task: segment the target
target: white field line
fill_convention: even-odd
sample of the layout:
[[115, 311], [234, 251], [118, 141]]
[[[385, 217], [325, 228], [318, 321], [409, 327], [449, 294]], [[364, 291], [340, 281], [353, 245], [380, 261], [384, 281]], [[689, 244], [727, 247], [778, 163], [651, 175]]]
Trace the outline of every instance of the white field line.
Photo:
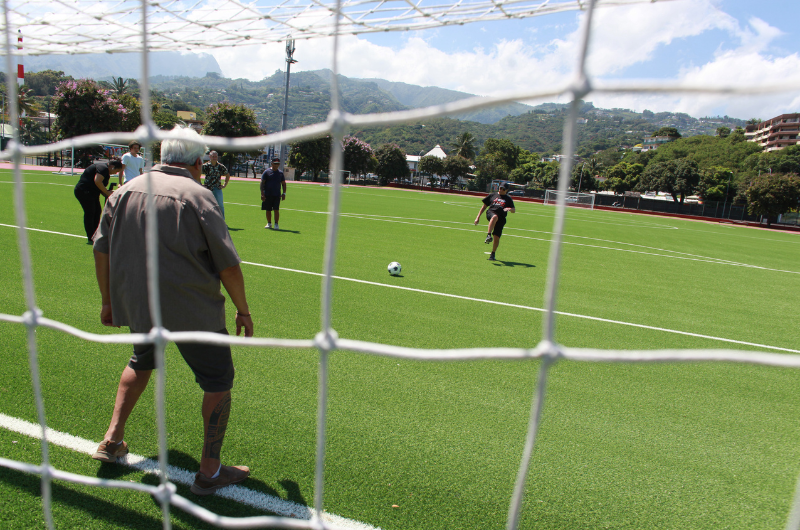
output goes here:
[[[800, 353], [800, 350], [767, 345], [683, 331], [646, 325], [559, 311], [554, 312], [558, 315], [594, 321], [680, 335], [754, 347], [792, 353]], [[535, 307], [451, 294], [388, 284], [338, 276], [333, 276], [334, 279], [369, 285], [457, 299], [540, 312], [546, 312], [544, 308]], [[243, 264], [290, 272], [322, 277], [322, 273], [301, 270], [243, 261]]]
[[[282, 516], [305, 520], [310, 520], [314, 513], [312, 508], [246, 488], [240, 485], [232, 485], [215, 492], [218, 496], [244, 504], [260, 510]], [[47, 439], [49, 443], [87, 455], [92, 455], [99, 443], [47, 428]], [[40, 425], [29, 422], [0, 413], [0, 426], [10, 431], [41, 440], [42, 432]], [[159, 475], [159, 466], [158, 461], [131, 453], [117, 462], [147, 474]], [[373, 526], [325, 512], [323, 512], [322, 521], [351, 530], [380, 530]], [[194, 481], [195, 473], [169, 464], [167, 471], [170, 481], [174, 483], [190, 486]]]
[[[85, 239], [86, 235], [82, 236], [73, 234], [59, 232], [40, 229], [34, 228], [26, 228], [26, 230], [38, 232], [47, 233], [71, 237], [81, 238]], [[4, 227], [15, 228], [19, 227], [15, 225], [4, 224], [0, 223], [0, 226]]]
[[[603, 318], [559, 311], [554, 312], [558, 315], [606, 323], [626, 326], [699, 338], [792, 353], [800, 353], [800, 350], [779, 347], [689, 332]], [[531, 306], [527, 306], [465, 296], [394, 285], [338, 276], [333, 276], [335, 279], [376, 286], [403, 290], [451, 298], [542, 312], [546, 309]], [[322, 273], [287, 268], [253, 262], [243, 261], [243, 264], [321, 277]], [[74, 237], [84, 237], [64, 233], [39, 230], [43, 232]], [[712, 263], [729, 264], [724, 262], [708, 261]], [[467, 230], [459, 228], [442, 227], [459, 230]], [[15, 226], [0, 224], [0, 225], [15, 228]], [[767, 270], [761, 267], [747, 266]], [[781, 272], [795, 272], [791, 271], [777, 271]]]
[[[74, 184], [53, 183], [51, 182], [23, 182], [23, 184], [42, 184], [49, 185], [62, 186], [73, 187], [76, 185]], [[0, 184], [16, 184], [15, 182], [11, 181], [0, 181]]]
[[[580, 246], [594, 249], [622, 252], [658, 257], [749, 268], [774, 272], [779, 272], [791, 274], [800, 274], [800, 271], [796, 271], [777, 269], [716, 258], [670, 250], [628, 243], [592, 238], [585, 236], [570, 236], [565, 234], [565, 237], [573, 237], [614, 244], [625, 245], [657, 251], [659, 252], [647, 252], [642, 250], [627, 249], [569, 241], [563, 241], [564, 245]], [[419, 226], [461, 231], [476, 232], [475, 229], [424, 223], [437, 223], [466, 224], [472, 226], [472, 224], [455, 221], [450, 221], [381, 216], [370, 214], [363, 214], [341, 213], [341, 217], [389, 222]], [[540, 238], [504, 232], [504, 236], [550, 243], [551, 238]], [[287, 211], [327, 215], [328, 211], [314, 211], [286, 208]], [[552, 233], [526, 229], [514, 228], [505, 228], [509, 230], [526, 231], [552, 235]], [[256, 207], [256, 205], [237, 203], [228, 203], [231, 204]], [[664, 252], [669, 254], [657, 253]]]

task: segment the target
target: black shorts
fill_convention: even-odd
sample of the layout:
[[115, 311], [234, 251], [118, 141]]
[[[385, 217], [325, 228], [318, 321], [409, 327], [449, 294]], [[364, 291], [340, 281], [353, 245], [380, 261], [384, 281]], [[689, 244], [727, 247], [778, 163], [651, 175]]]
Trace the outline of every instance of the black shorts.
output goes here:
[[[226, 346], [198, 343], [176, 343], [181, 354], [195, 375], [195, 380], [204, 392], [222, 392], [232, 389], [234, 373], [230, 346]], [[127, 365], [134, 370], [155, 370], [155, 348], [154, 344], [133, 345], [134, 353]], [[222, 329], [218, 333], [228, 335], [227, 329]]]
[[271, 211], [273, 210], [278, 211], [280, 206], [281, 196], [267, 196], [265, 200], [262, 201], [262, 205], [261, 210]]
[[495, 235], [499, 237], [502, 236], [503, 228], [506, 223], [506, 215], [502, 215], [488, 212], [487, 210], [486, 215], [488, 221], [491, 221], [492, 217], [496, 215], [498, 218], [493, 230], [492, 235]]

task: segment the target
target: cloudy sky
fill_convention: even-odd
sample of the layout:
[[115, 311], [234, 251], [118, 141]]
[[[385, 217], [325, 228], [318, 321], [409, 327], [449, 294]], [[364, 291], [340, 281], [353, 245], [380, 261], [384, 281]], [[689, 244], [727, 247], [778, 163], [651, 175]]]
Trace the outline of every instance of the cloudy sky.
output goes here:
[[[605, 80], [658, 80], [727, 83], [796, 79], [800, 88], [800, 0], [676, 0], [596, 10], [589, 59], [589, 74]], [[514, 90], [537, 90], [561, 85], [573, 77], [581, 23], [586, 13], [568, 12], [519, 20], [471, 23], [463, 26], [411, 32], [395, 32], [345, 37], [341, 43], [340, 73], [355, 78], [375, 77], [425, 86], [435, 86], [481, 95], [498, 95]], [[726, 115], [746, 119], [755, 117], [765, 119], [787, 112], [800, 112], [800, 89], [794, 93], [741, 98], [705, 97], [690, 95], [590, 95], [586, 99], [603, 108], [685, 112], [693, 116]], [[249, 48], [219, 49], [212, 52], [227, 77], [257, 80], [284, 68], [282, 43]], [[332, 57], [330, 39], [297, 40], [293, 71], [330, 68]]]

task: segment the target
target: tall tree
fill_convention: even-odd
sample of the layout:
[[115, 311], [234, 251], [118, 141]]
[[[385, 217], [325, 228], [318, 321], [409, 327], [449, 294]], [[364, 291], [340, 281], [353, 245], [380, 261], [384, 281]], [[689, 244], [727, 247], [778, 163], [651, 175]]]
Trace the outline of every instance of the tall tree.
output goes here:
[[432, 155], [426, 155], [419, 160], [418, 169], [419, 173], [423, 173], [429, 175], [429, 182], [432, 188], [435, 181], [435, 176], [444, 175], [444, 163], [442, 159]]
[[731, 202], [736, 193], [736, 182], [733, 178], [733, 172], [728, 168], [716, 166], [702, 171], [697, 191], [698, 195], [705, 201], [726, 201]]
[[451, 187], [456, 184], [459, 178], [466, 178], [469, 172], [470, 164], [468, 159], [459, 155], [454, 155], [444, 159], [443, 169], [444, 173], [449, 177], [449, 182]]
[[289, 165], [297, 170], [299, 175], [307, 171], [312, 172], [312, 181], [316, 182], [320, 171], [328, 168], [330, 163], [331, 143], [330, 135], [325, 137], [302, 141], [291, 144], [291, 150], [288, 161]]
[[395, 144], [382, 144], [375, 152], [375, 156], [377, 160], [377, 165], [376, 172], [379, 178], [380, 185], [385, 185], [395, 179], [401, 180], [406, 179], [410, 176], [410, 170], [407, 163], [405, 153]]
[[485, 142], [480, 152], [480, 157], [492, 156], [496, 163], [504, 165], [508, 173], [517, 166], [523, 150], [508, 139], [502, 139], [488, 138]]
[[[263, 132], [257, 122], [254, 111], [242, 104], [234, 104], [226, 102], [209, 105], [206, 111], [207, 119], [202, 131], [204, 135], [220, 136], [232, 138], [260, 136]], [[235, 152], [231, 151], [220, 153], [221, 162], [230, 168], [235, 160]], [[247, 154], [257, 155], [260, 151], [251, 151]]]
[[20, 115], [24, 112], [29, 116], [36, 113], [36, 100], [35, 102], [33, 91], [24, 86], [19, 89], [18, 96], [18, 108]]
[[784, 175], [780, 174], [764, 174], [753, 179], [747, 188], [745, 194], [748, 205], [748, 212], [753, 215], [766, 215], [768, 227], [776, 219], [778, 215], [796, 209], [800, 206], [800, 177], [795, 174]]
[[699, 182], [700, 174], [696, 163], [692, 160], [686, 158], [677, 160], [670, 160], [666, 162], [657, 162], [649, 164], [644, 171], [636, 188], [641, 191], [657, 191], [670, 194], [675, 202], [683, 203], [686, 196], [693, 194]]
[[681, 135], [676, 128], [672, 127], [662, 127], [655, 132], [654, 132], [652, 136], [665, 136], [679, 138], [681, 137]]
[[354, 175], [359, 175], [365, 173], [369, 170], [373, 153], [371, 146], [367, 143], [354, 136], [348, 136], [343, 139], [344, 163], [344, 169]]
[[[56, 128], [60, 138], [70, 138], [93, 133], [119, 131], [129, 131], [138, 126], [139, 117], [128, 109], [108, 91], [102, 89], [92, 80], [83, 79], [76, 81], [66, 81], [57, 86], [54, 111], [58, 116]], [[102, 154], [102, 149], [99, 147], [76, 149], [76, 161], [82, 167], [87, 167], [94, 157]]]
[[458, 135], [455, 140], [455, 141], [449, 145], [454, 149], [454, 155], [462, 157], [468, 160], [474, 159], [475, 155], [475, 146], [474, 148], [475, 139], [474, 135], [465, 131]]
[[63, 71], [44, 70], [39, 72], [25, 72], [25, 83], [33, 92], [37, 96], [51, 96], [55, 95], [58, 85], [63, 82], [68, 80], [72, 80], [71, 76], [66, 76]]
[[112, 84], [114, 92], [118, 96], [125, 94], [128, 88], [126, 81], [121, 77], [116, 78], [112, 78]]

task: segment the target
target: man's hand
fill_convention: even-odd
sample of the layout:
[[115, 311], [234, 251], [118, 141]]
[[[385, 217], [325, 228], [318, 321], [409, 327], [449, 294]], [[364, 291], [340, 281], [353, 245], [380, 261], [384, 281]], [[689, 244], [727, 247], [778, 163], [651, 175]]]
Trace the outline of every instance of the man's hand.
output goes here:
[[477, 217], [474, 222], [474, 225], [478, 225], [479, 223], [480, 217]]
[[105, 326], [116, 327], [120, 326], [114, 326], [113, 324], [112, 309], [110, 304], [103, 304], [101, 308], [101, 323]]
[[235, 320], [236, 326], [236, 334], [238, 337], [241, 333], [243, 327], [244, 329], [244, 337], [252, 337], [254, 328], [252, 318], [250, 315], [244, 316], [240, 315], [237, 311]]
[[262, 202], [266, 200], [266, 196], [262, 194], [261, 197]]

